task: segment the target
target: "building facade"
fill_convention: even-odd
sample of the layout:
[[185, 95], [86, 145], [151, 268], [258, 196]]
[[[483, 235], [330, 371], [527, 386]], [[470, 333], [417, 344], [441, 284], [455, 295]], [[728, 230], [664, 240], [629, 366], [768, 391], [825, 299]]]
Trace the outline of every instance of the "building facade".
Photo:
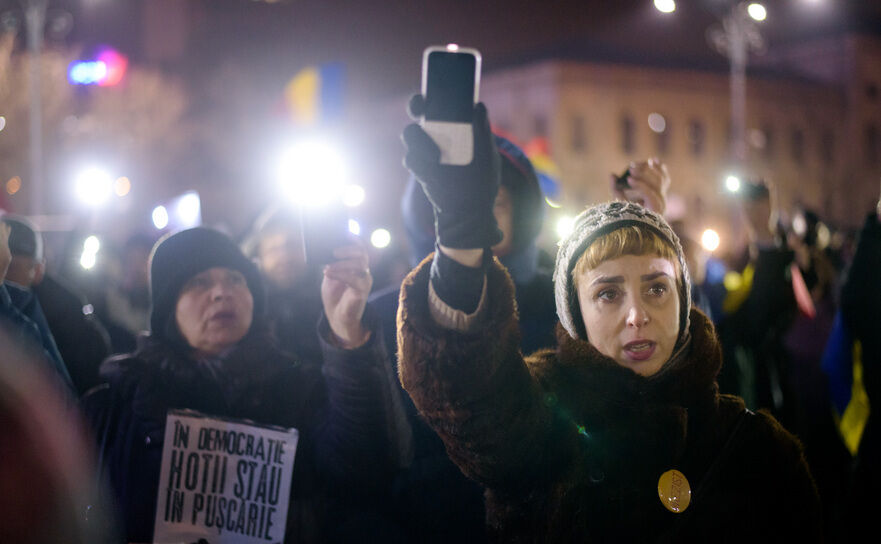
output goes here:
[[609, 175], [624, 171], [630, 161], [659, 156], [668, 166], [672, 179], [669, 215], [683, 219], [690, 231], [714, 227], [729, 245], [743, 242], [733, 197], [724, 186], [728, 175], [769, 180], [776, 188], [784, 219], [798, 208], [813, 209], [832, 224], [854, 228], [878, 198], [881, 174], [879, 85], [881, 81], [881, 43], [876, 39], [849, 36], [817, 44], [805, 44], [766, 60], [761, 72], [781, 72], [785, 66], [787, 76], [750, 75], [747, 83], [746, 160], [739, 164], [731, 154], [730, 88], [728, 74], [687, 70], [587, 62], [549, 60], [485, 74], [481, 86], [481, 98], [488, 106], [494, 126], [522, 142], [546, 137], [553, 161], [558, 167], [563, 201], [571, 213], [590, 203], [609, 199]]

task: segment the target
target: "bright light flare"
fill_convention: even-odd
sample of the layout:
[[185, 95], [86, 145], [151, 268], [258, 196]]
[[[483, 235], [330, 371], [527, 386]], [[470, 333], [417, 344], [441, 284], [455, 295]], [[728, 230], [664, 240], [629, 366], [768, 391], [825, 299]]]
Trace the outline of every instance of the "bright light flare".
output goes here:
[[294, 203], [309, 207], [322, 206], [341, 196], [347, 177], [347, 169], [342, 157], [335, 148], [322, 141], [304, 141], [293, 146], [282, 156], [278, 168], [278, 178], [283, 193]]
[[383, 228], [380, 228], [373, 231], [370, 237], [370, 241], [373, 246], [379, 249], [385, 248], [390, 245], [391, 239], [391, 235], [389, 231]]
[[447, 44], [446, 49], [449, 51], [454, 52], [459, 50], [459, 45], [454, 43], [449, 43], [451, 44]]
[[190, 228], [198, 226], [201, 222], [201, 204], [199, 195], [194, 191], [183, 194], [178, 200], [175, 207], [176, 224], [183, 228]]
[[97, 253], [100, 249], [101, 246], [100, 241], [96, 236], [92, 235], [85, 239], [83, 245], [84, 251], [92, 253]]
[[364, 188], [358, 185], [348, 185], [343, 188], [342, 197], [343, 204], [348, 207], [358, 207], [364, 202], [366, 195]]
[[348, 219], [348, 231], [355, 235], [359, 236], [361, 232], [361, 226], [357, 221], [353, 219]]
[[654, 0], [654, 5], [657, 10], [663, 13], [671, 13], [675, 11], [676, 5], [674, 0]]
[[151, 217], [153, 223], [156, 229], [161, 230], [168, 226], [169, 220], [169, 215], [167, 209], [161, 205], [154, 208], [152, 212]]
[[704, 249], [709, 252], [713, 252], [719, 247], [721, 240], [719, 234], [715, 230], [707, 228], [702, 234], [701, 237], [701, 244]]
[[765, 7], [759, 3], [752, 3], [747, 6], [747, 12], [751, 18], [755, 20], [760, 22], [765, 20], [767, 16], [767, 12]]
[[80, 261], [79, 261], [82, 268], [86, 270], [91, 270], [96, 265], [97, 259], [97, 254], [93, 253], [89, 253], [84, 251], [81, 256]]
[[83, 269], [90, 270], [97, 264], [97, 254], [99, 251], [101, 246], [100, 241], [96, 236], [92, 235], [83, 240], [83, 250], [79, 262]]
[[574, 228], [575, 218], [568, 216], [563, 216], [557, 221], [556, 228], [556, 232], [559, 238], [561, 239], [565, 238], [572, 233]]
[[741, 186], [741, 182], [739, 178], [733, 175], [726, 176], [725, 185], [726, 189], [731, 193], [735, 193], [739, 191]]
[[111, 175], [106, 171], [100, 168], [92, 167], [81, 172], [77, 177], [75, 183], [75, 190], [78, 197], [81, 201], [87, 205], [95, 207], [103, 205], [110, 197], [113, 192], [114, 181]]

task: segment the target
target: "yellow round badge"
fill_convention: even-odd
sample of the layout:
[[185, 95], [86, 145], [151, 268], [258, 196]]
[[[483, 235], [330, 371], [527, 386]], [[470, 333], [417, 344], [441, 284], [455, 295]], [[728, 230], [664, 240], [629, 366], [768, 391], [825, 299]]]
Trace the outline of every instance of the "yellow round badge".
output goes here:
[[665, 508], [674, 513], [680, 513], [686, 510], [690, 503], [691, 495], [691, 490], [690, 485], [687, 479], [682, 473], [675, 469], [671, 469], [663, 473], [660, 477], [658, 483], [658, 494], [661, 501]]

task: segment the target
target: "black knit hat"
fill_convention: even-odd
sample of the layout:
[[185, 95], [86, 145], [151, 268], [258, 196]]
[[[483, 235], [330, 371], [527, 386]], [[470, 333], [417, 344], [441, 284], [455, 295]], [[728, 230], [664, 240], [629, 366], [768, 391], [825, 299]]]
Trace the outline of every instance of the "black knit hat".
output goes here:
[[156, 243], [150, 256], [151, 330], [154, 337], [169, 340], [176, 340], [169, 331], [176, 328], [169, 326], [169, 322], [173, 317], [180, 292], [186, 282], [203, 271], [216, 267], [223, 267], [241, 272], [244, 276], [254, 301], [254, 322], [262, 316], [264, 305], [264, 295], [263, 286], [256, 266], [247, 259], [235, 243], [223, 233], [209, 228], [193, 228], [165, 236]]
[[4, 215], [1, 220], [10, 227], [10, 231], [8, 243], [10, 253], [14, 256], [30, 257], [40, 261], [43, 257], [43, 247], [42, 236], [38, 233], [36, 228], [27, 219], [10, 215]]

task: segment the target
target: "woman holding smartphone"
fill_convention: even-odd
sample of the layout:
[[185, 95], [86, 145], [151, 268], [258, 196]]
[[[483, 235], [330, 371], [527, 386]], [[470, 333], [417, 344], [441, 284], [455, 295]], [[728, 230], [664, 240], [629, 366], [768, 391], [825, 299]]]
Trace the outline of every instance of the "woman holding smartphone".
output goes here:
[[420, 181], [435, 209], [438, 250], [410, 274], [402, 286], [398, 336], [401, 381], [423, 416], [444, 440], [448, 453], [465, 474], [486, 486], [487, 528], [499, 542], [684, 541], [820, 540], [820, 503], [799, 443], [768, 414], [748, 412], [740, 398], [720, 395], [715, 381], [722, 355], [711, 322], [691, 306], [688, 272], [678, 239], [661, 216], [634, 203], [614, 202], [591, 207], [578, 216], [573, 232], [560, 243], [555, 272], [555, 295], [558, 314], [557, 347], [524, 357], [520, 350], [512, 280], [488, 250], [499, 238], [491, 207], [498, 185], [498, 163], [485, 108], [478, 103], [473, 116], [474, 160], [464, 167], [441, 164], [436, 144], [417, 124], [404, 129], [405, 163]]

